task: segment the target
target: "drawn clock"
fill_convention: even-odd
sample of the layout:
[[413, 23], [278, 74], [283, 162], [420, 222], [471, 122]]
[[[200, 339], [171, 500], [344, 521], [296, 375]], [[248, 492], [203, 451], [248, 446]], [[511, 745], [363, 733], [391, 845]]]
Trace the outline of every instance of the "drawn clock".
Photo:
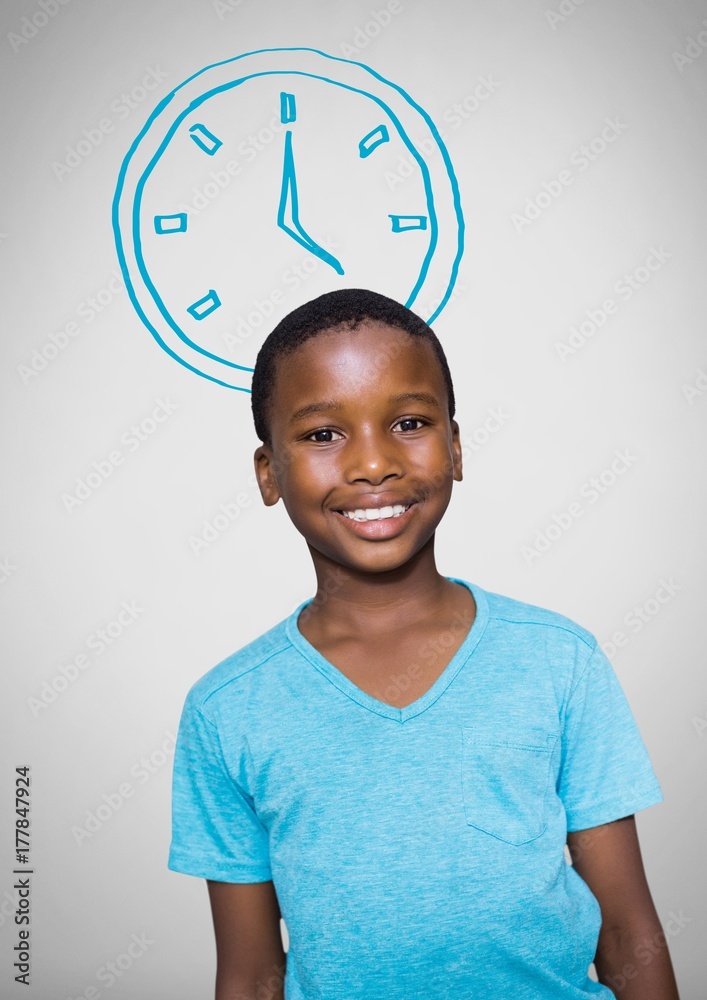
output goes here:
[[280, 317], [315, 295], [340, 287], [367, 287], [400, 300], [432, 324], [451, 296], [463, 250], [464, 226], [457, 181], [447, 149], [431, 118], [404, 90], [365, 65], [307, 48], [278, 48], [250, 52], [206, 67], [175, 88], [157, 107], [127, 153], [121, 168], [113, 205], [113, 224], [118, 255], [130, 298], [140, 318], [163, 349], [191, 371], [224, 386], [248, 392], [258, 346]]

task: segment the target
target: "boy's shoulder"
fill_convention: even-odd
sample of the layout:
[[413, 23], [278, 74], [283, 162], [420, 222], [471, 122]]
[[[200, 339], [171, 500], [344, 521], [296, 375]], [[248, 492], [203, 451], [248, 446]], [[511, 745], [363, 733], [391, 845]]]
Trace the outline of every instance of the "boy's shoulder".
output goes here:
[[488, 602], [489, 618], [511, 629], [515, 626], [535, 628], [544, 632], [548, 636], [553, 635], [558, 639], [573, 637], [589, 649], [593, 649], [597, 644], [596, 638], [589, 630], [570, 618], [558, 612], [497, 593], [485, 591], [485, 596]]
[[188, 693], [188, 700], [194, 708], [203, 710], [210, 699], [221, 691], [228, 685], [241, 680], [279, 654], [292, 646], [287, 630], [288, 616], [244, 646], [229, 655], [210, 669], [195, 682]]

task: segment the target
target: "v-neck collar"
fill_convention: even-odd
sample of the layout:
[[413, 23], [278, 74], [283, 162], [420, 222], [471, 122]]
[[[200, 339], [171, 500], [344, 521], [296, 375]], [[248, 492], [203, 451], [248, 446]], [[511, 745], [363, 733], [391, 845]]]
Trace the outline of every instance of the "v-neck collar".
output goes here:
[[294, 646], [334, 685], [358, 704], [379, 715], [401, 723], [422, 713], [438, 699], [455, 677], [478, 643], [486, 627], [489, 616], [488, 602], [484, 591], [476, 585], [455, 577], [445, 577], [449, 581], [463, 585], [472, 593], [476, 607], [475, 620], [461, 645], [443, 671], [426, 693], [412, 703], [402, 708], [396, 707], [375, 698], [361, 689], [327, 659], [304, 637], [297, 624], [299, 616], [303, 609], [313, 602], [313, 598], [302, 603], [287, 620], [286, 629], [288, 637]]

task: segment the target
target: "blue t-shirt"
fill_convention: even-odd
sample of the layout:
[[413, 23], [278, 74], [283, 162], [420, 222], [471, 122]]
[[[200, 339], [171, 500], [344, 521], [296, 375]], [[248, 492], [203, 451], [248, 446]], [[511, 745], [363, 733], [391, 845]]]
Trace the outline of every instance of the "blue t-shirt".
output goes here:
[[601, 919], [599, 903], [565, 857], [566, 833], [607, 823], [663, 800], [647, 751], [614, 671], [591, 633], [564, 617], [448, 577], [472, 590], [477, 609], [474, 624], [442, 674], [422, 697], [400, 709], [363, 692], [305, 639], [296, 623], [306, 601], [292, 615], [208, 672], [188, 693], [180, 725], [174, 761], [171, 869], [216, 881], [249, 883], [273, 880], [289, 939], [285, 985], [285, 1000], [405, 1000], [460, 997], [559, 1000], [615, 996], [587, 975], [595, 954]]

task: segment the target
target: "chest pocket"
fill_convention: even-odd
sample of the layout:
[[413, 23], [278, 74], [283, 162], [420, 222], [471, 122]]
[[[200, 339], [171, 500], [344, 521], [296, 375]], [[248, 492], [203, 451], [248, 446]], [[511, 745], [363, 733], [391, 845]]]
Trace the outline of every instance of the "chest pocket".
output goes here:
[[467, 824], [515, 847], [530, 842], [541, 836], [547, 826], [547, 799], [553, 753], [559, 734], [540, 728], [522, 728], [507, 735], [471, 727], [462, 727], [462, 790]]

